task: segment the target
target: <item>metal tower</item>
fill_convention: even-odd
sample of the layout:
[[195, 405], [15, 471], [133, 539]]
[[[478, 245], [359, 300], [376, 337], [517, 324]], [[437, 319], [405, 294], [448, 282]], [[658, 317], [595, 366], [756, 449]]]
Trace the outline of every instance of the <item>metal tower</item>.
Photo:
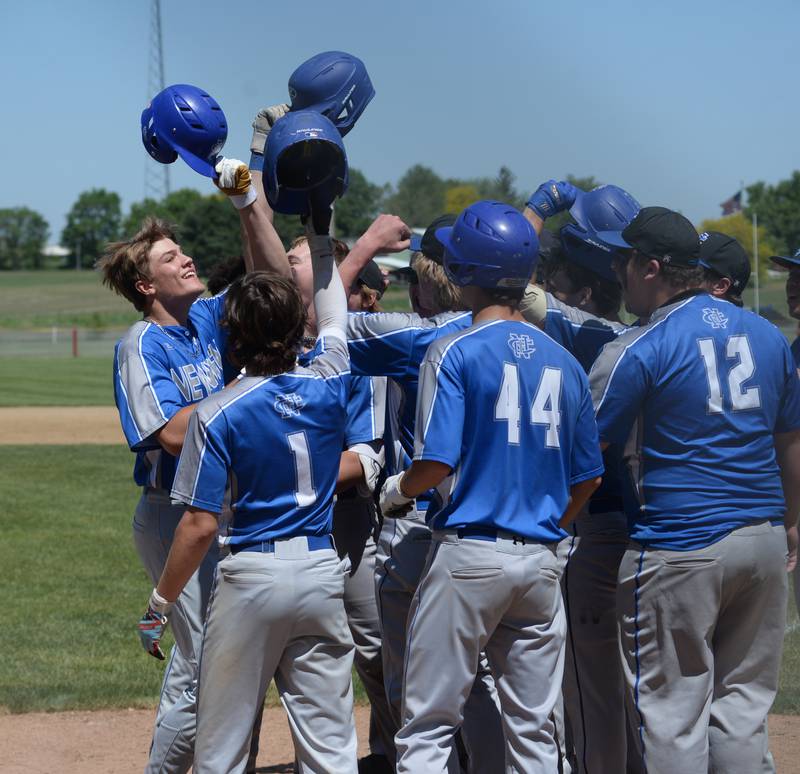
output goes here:
[[[159, 92], [165, 88], [161, 20], [161, 5], [160, 0], [151, 0], [149, 57], [148, 66], [148, 101]], [[169, 165], [160, 164], [153, 159], [146, 155], [145, 182], [145, 196], [161, 200], [170, 193], [170, 182]]]

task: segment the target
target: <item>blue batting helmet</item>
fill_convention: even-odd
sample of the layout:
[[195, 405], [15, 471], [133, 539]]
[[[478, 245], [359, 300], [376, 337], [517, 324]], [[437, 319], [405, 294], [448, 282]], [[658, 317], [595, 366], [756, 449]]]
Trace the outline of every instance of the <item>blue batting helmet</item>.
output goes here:
[[593, 272], [604, 279], [616, 282], [616, 276], [612, 268], [613, 253], [619, 248], [614, 243], [606, 241], [615, 234], [620, 234], [636, 215], [640, 209], [639, 203], [623, 189], [614, 185], [602, 185], [578, 197], [570, 212], [576, 222], [563, 227], [560, 233], [562, 244], [568, 260]]
[[185, 84], [175, 84], [164, 89], [155, 96], [141, 115], [142, 140], [146, 150], [156, 161], [166, 164], [174, 162], [179, 156], [195, 171], [208, 177], [216, 177], [214, 166], [227, 137], [227, 121], [219, 104], [205, 91], [197, 87]]
[[288, 85], [292, 111], [312, 109], [324, 114], [337, 128], [343, 137], [349, 132], [374, 96], [375, 92], [364, 64], [359, 58], [345, 52], [330, 51], [315, 55], [298, 67], [290, 76]]
[[450, 280], [458, 286], [473, 285], [485, 288], [524, 288], [530, 280], [535, 268], [538, 256], [538, 240], [535, 230], [520, 212], [509, 205], [501, 202], [484, 200], [474, 203], [461, 212], [453, 226], [441, 228], [436, 231], [436, 237], [444, 246], [444, 268]]
[[331, 121], [316, 111], [305, 110], [287, 113], [275, 123], [268, 137], [265, 149], [263, 172], [263, 183], [268, 203], [274, 211], [286, 214], [306, 214], [310, 211], [309, 198], [313, 195], [316, 203], [332, 203], [335, 198], [343, 195], [348, 186], [348, 164], [345, 150], [340, 134]]

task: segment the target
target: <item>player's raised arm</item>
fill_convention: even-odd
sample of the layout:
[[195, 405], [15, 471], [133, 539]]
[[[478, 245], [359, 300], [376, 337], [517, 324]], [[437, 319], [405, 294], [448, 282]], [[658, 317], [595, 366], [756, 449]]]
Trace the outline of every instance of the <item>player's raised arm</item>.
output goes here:
[[360, 273], [369, 262], [377, 255], [402, 251], [409, 248], [411, 232], [408, 226], [398, 216], [387, 214], [381, 214], [376, 218], [363, 235], [359, 238], [346, 257], [339, 266], [339, 272], [345, 287], [351, 287], [356, 281]]
[[264, 270], [273, 271], [285, 277], [289, 274], [289, 265], [283, 245], [274, 228], [270, 212], [262, 193], [260, 195], [256, 185], [246, 164], [236, 159], [222, 158], [215, 167], [218, 177], [214, 182], [220, 190], [228, 196], [233, 205], [237, 208], [245, 238], [245, 258], [247, 271]]
[[551, 179], [540, 185], [529, 198], [523, 211], [523, 215], [530, 222], [537, 234], [541, 233], [544, 227], [544, 222], [547, 218], [564, 211], [570, 210], [581, 190], [570, 183], [565, 181], [558, 181]]

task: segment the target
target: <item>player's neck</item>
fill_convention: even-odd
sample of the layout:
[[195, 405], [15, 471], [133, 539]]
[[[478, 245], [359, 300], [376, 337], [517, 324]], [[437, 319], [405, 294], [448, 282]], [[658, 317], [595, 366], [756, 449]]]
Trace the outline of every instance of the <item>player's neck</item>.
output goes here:
[[504, 304], [488, 304], [484, 306], [475, 305], [472, 310], [473, 316], [473, 323], [478, 323], [496, 320], [503, 320], [524, 322], [525, 319], [518, 308], [509, 306]]
[[145, 312], [144, 318], [162, 326], [186, 326], [188, 319], [189, 311], [195, 299], [193, 298], [182, 298], [180, 299], [170, 299], [170, 302], [165, 303], [157, 299], [154, 300], [149, 310]]

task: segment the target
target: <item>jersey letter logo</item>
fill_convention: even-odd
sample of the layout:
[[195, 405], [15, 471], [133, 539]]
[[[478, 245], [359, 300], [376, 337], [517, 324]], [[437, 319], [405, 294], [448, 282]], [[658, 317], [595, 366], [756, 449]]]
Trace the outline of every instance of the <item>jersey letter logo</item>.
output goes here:
[[718, 308], [703, 308], [703, 321], [715, 329], [724, 329], [727, 327], [728, 319]]
[[300, 416], [300, 411], [304, 404], [302, 398], [294, 392], [287, 394], [279, 394], [274, 401], [274, 407], [283, 419], [288, 419], [292, 416]]
[[535, 345], [533, 340], [530, 336], [522, 334], [515, 334], [513, 333], [509, 335], [508, 343], [515, 357], [529, 359], [535, 351]]

